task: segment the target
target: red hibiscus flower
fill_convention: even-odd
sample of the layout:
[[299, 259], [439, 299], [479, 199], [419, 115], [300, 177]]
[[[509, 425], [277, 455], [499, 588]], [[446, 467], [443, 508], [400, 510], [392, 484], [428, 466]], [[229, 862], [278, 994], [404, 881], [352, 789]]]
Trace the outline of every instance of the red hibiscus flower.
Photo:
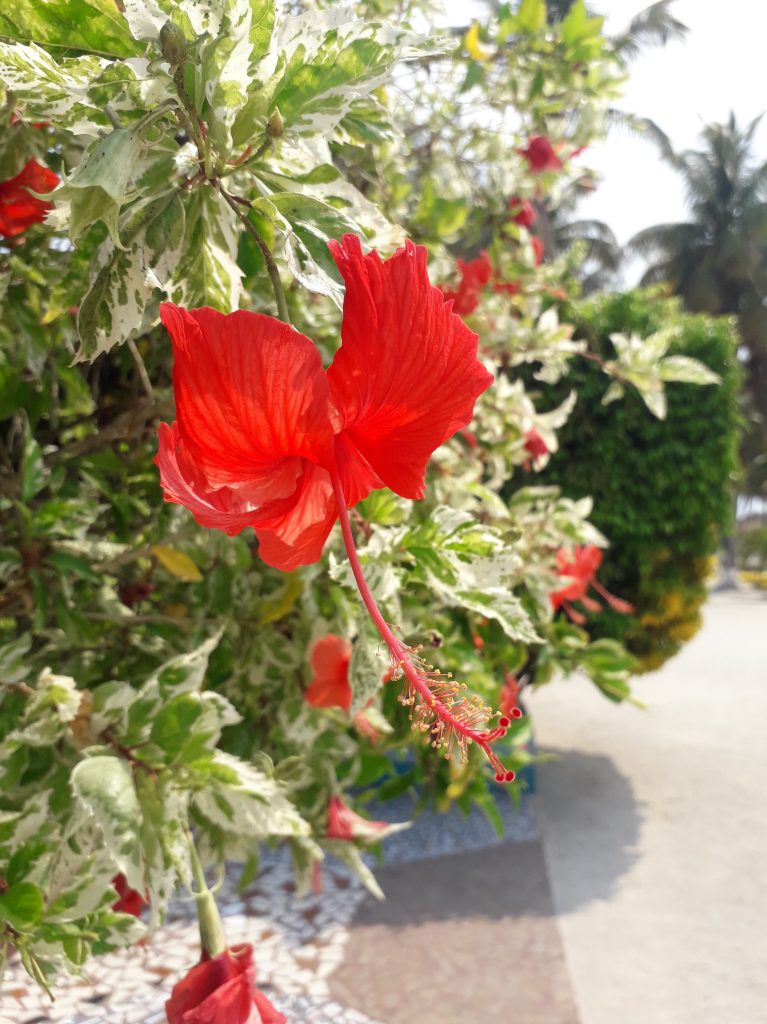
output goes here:
[[613, 595], [595, 579], [603, 557], [602, 551], [593, 544], [574, 548], [571, 556], [564, 548], [557, 551], [557, 569], [560, 576], [569, 578], [570, 582], [550, 594], [551, 603], [555, 610], [562, 607], [570, 619], [579, 624], [584, 624], [586, 620], [584, 616], [572, 607], [571, 601], [579, 601], [588, 611], [599, 612], [602, 606], [588, 595], [588, 590], [593, 587], [614, 610], [625, 614], [634, 611], [633, 606]]
[[547, 136], [539, 135], [530, 139], [526, 148], [518, 149], [518, 153], [526, 158], [531, 171], [538, 173], [550, 170], [560, 170], [563, 165]]
[[513, 222], [528, 229], [530, 228], [537, 218], [536, 213], [531, 203], [527, 200], [523, 200], [517, 197], [512, 197], [508, 202], [508, 206], [511, 212], [511, 218]]
[[380, 838], [380, 834], [390, 828], [389, 823], [369, 820], [363, 818], [350, 809], [339, 796], [334, 796], [329, 799], [326, 838], [332, 839], [347, 840], [375, 841]]
[[350, 708], [352, 695], [348, 677], [348, 672], [352, 650], [350, 642], [344, 638], [330, 634], [315, 641], [311, 651], [310, 660], [314, 675], [304, 695], [307, 703], [315, 707], [328, 707], [337, 706], [346, 711]]
[[527, 431], [524, 436], [524, 448], [529, 454], [534, 464], [539, 459], [550, 453], [545, 441], [538, 432], [534, 428]]
[[142, 897], [140, 893], [128, 886], [127, 881], [124, 874], [120, 873], [112, 879], [112, 884], [120, 898], [112, 905], [112, 909], [116, 912], [124, 913], [139, 917], [143, 908], [148, 905], [147, 901]]
[[425, 249], [409, 243], [384, 262], [375, 251], [363, 256], [359, 238], [349, 235], [330, 246], [346, 284], [341, 346], [327, 372], [313, 343], [282, 321], [242, 310], [226, 316], [208, 308], [189, 311], [164, 303], [160, 316], [171, 335], [174, 351], [174, 387], [178, 420], [172, 426], [161, 424], [157, 463], [166, 500], [187, 506], [201, 526], [215, 527], [233, 535], [252, 525], [260, 541], [259, 554], [268, 564], [285, 571], [319, 560], [326, 539], [339, 514], [330, 477], [338, 473], [347, 507], [354, 505], [374, 489], [388, 487], [405, 498], [423, 498], [425, 467], [433, 451], [471, 420], [475, 400], [493, 381], [476, 357], [478, 340], [428, 281]]
[[166, 1006], [168, 1024], [287, 1024], [287, 1018], [275, 1008], [267, 997], [256, 988], [252, 944], [240, 944], [211, 959], [205, 959], [190, 970], [174, 987]]
[[29, 190], [40, 193], [49, 193], [58, 185], [60, 180], [54, 172], [32, 159], [25, 166], [20, 173], [13, 178], [0, 183], [0, 235], [10, 238], [20, 235], [33, 224], [42, 222], [47, 212], [52, 208], [52, 204], [31, 195]]
[[248, 526], [255, 528], [262, 560], [285, 572], [319, 560], [328, 535], [337, 518], [359, 594], [407, 690], [398, 699], [407, 704], [413, 727], [428, 733], [431, 745], [466, 759], [471, 742], [481, 746], [501, 782], [513, 780], [490, 747], [506, 731], [503, 725], [482, 729], [494, 713], [478, 699], [465, 695], [461, 685], [425, 663], [418, 651], [392, 632], [369, 589], [356, 549], [347, 509], [377, 488], [388, 487], [404, 498], [418, 499], [424, 496], [426, 464], [434, 450], [471, 421], [475, 401], [494, 379], [477, 360], [477, 339], [427, 277], [427, 250], [409, 243], [384, 262], [375, 251], [364, 256], [358, 237], [350, 235], [329, 245], [346, 284], [341, 346], [327, 372], [313, 343], [286, 324], [262, 314], [240, 311], [227, 316], [207, 308], [188, 311], [167, 303], [160, 308], [174, 347], [174, 385], [178, 422], [160, 425], [158, 463], [165, 500], [187, 506], [199, 524], [235, 535]]
[[461, 276], [457, 289], [453, 290], [442, 288], [442, 294], [446, 300], [453, 300], [455, 313], [462, 315], [470, 314], [478, 307], [480, 294], [490, 281], [492, 268], [486, 252], [482, 252], [480, 256], [467, 262], [459, 258], [456, 262]]

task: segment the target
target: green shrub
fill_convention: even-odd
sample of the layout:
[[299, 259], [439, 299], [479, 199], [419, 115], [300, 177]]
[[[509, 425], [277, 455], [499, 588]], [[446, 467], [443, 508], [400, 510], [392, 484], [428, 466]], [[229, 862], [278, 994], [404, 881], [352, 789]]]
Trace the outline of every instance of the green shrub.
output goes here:
[[744, 529], [738, 536], [736, 544], [738, 564], [744, 569], [767, 570], [767, 525], [762, 526], [754, 526]]
[[600, 400], [609, 385], [596, 363], [578, 360], [566, 382], [540, 396], [540, 408], [554, 407], [574, 387], [579, 395], [578, 404], [559, 437], [560, 448], [543, 474], [543, 483], [557, 483], [569, 497], [594, 496], [593, 522], [612, 542], [599, 575], [606, 587], [635, 605], [635, 615], [620, 615], [607, 609], [590, 617], [591, 634], [622, 639], [647, 670], [658, 667], [695, 633], [700, 624], [700, 608], [706, 596], [706, 582], [720, 538], [733, 524], [733, 485], [738, 471], [737, 453], [739, 430], [738, 396], [741, 377], [732, 325], [728, 319], [681, 313], [678, 303], [653, 291], [637, 290], [564, 305], [560, 318], [575, 324], [575, 338], [588, 339], [590, 350], [608, 359], [614, 356], [610, 333], [648, 335], [670, 324], [680, 329], [669, 351], [699, 359], [723, 378], [720, 386], [667, 385], [668, 413], [664, 421], [650, 414], [638, 393], [628, 392], [624, 400], [604, 406]]

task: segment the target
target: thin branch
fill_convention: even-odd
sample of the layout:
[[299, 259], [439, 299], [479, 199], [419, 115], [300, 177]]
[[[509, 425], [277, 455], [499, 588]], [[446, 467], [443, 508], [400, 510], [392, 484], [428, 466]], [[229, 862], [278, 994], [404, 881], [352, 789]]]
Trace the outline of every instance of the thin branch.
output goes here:
[[255, 240], [263, 256], [271, 282], [277, 304], [279, 318], [287, 323], [291, 323], [284, 290], [278, 269], [268, 245], [249, 219], [248, 215], [242, 211], [241, 206], [250, 208], [251, 204], [248, 200], [230, 195], [217, 179], [216, 186], [224, 199]]
[[129, 339], [127, 343], [129, 349], [137, 367], [139, 378], [146, 393], [150, 399], [154, 400], [154, 394], [152, 384], [150, 379], [143, 359], [133, 339]]

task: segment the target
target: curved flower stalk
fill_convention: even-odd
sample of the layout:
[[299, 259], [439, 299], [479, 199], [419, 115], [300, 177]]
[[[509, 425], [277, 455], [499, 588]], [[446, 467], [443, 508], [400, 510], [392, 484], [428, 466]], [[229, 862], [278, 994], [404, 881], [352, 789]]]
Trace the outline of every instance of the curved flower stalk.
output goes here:
[[486, 752], [499, 780], [512, 780], [490, 748], [511, 724], [504, 716], [494, 728], [486, 729], [493, 710], [420, 659], [420, 649], [407, 646], [385, 621], [364, 578], [349, 523], [348, 508], [383, 486], [410, 500], [424, 497], [426, 464], [436, 448], [471, 421], [475, 400], [494, 380], [477, 358], [477, 338], [428, 280], [426, 249], [409, 243], [384, 262], [375, 251], [364, 255], [358, 237], [349, 234], [330, 248], [346, 284], [341, 346], [326, 372], [314, 343], [283, 322], [243, 310], [227, 316], [207, 308], [188, 311], [165, 303], [160, 313], [173, 341], [177, 423], [160, 425], [157, 462], [166, 500], [186, 506], [201, 525], [237, 534], [247, 526], [255, 528], [262, 560], [283, 571], [318, 561], [333, 524], [339, 518], [344, 542], [364, 604], [388, 649], [393, 669], [406, 680], [405, 702], [416, 728], [428, 733], [434, 747], [466, 757], [469, 744], [476, 743]]

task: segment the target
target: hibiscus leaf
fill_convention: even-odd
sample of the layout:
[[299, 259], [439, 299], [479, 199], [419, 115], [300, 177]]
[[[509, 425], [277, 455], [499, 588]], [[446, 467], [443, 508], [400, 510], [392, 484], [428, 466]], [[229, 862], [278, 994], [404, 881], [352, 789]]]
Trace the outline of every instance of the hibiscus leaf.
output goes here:
[[8, 4], [0, 15], [0, 35], [25, 43], [32, 42], [51, 48], [81, 51], [97, 54], [128, 57], [140, 54], [142, 49], [133, 38], [114, 0], [46, 0], [45, 4], [37, 0], [15, 0], [14, 4]]
[[237, 252], [240, 230], [236, 216], [220, 196], [211, 190], [196, 189], [185, 199], [186, 227], [182, 251], [176, 273], [178, 295], [173, 295], [180, 303], [190, 308], [208, 305], [228, 314], [239, 307], [242, 272], [237, 263]]
[[168, 291], [170, 277], [180, 259], [184, 227], [184, 206], [174, 192], [154, 199], [133, 203], [120, 222], [120, 236], [126, 249], [118, 249], [112, 239], [105, 240], [98, 249], [88, 291], [82, 301], [77, 321], [81, 344], [77, 354], [77, 361], [90, 360], [133, 337], [142, 327], [147, 306], [155, 290]]
[[367, 706], [369, 702], [375, 698], [381, 685], [382, 677], [389, 667], [388, 659], [381, 651], [382, 645], [370, 639], [366, 634], [364, 629], [360, 629], [352, 647], [352, 654], [349, 666], [349, 681], [352, 693], [352, 700], [350, 711], [352, 717]]
[[88, 88], [98, 77], [106, 65], [104, 60], [92, 55], [57, 60], [39, 46], [0, 42], [0, 82], [13, 93], [16, 101], [23, 106], [27, 119], [47, 120], [57, 127], [68, 128], [77, 132], [93, 131], [97, 127], [108, 123], [106, 116], [98, 106], [86, 98]]
[[70, 780], [74, 795], [90, 813], [101, 831], [114, 860], [132, 888], [142, 891], [144, 887], [144, 873], [142, 869], [142, 853], [139, 835], [142, 823], [141, 811], [131, 768], [125, 760], [115, 756], [98, 755], [81, 760], [73, 769]]

